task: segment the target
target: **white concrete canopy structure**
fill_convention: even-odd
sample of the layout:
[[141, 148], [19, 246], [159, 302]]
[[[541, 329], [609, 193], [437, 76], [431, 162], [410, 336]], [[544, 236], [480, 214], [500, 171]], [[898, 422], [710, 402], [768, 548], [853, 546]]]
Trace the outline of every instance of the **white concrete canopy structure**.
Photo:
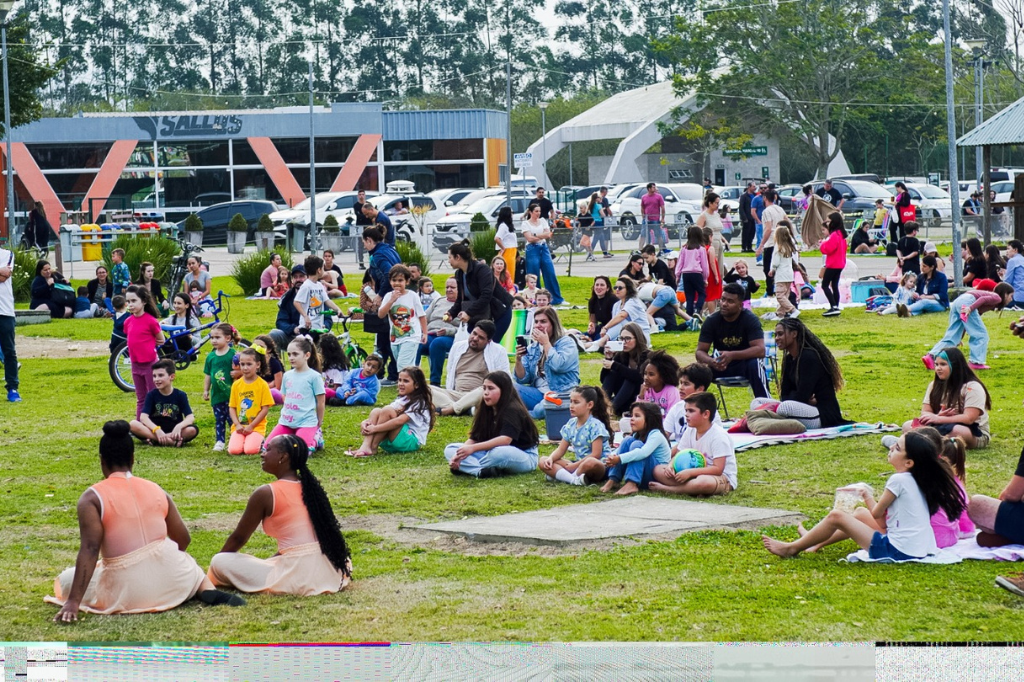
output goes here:
[[[533, 172], [541, 186], [552, 187], [546, 172], [546, 161], [571, 143], [598, 140], [621, 139], [609, 170], [600, 184], [610, 185], [631, 182], [642, 182], [648, 179], [636, 160], [663, 137], [658, 124], [670, 121], [673, 112], [677, 107], [696, 112], [703, 108], [694, 91], [681, 98], [677, 97], [672, 81], [663, 82], [619, 93], [549, 131], [525, 150], [534, 154]], [[829, 165], [829, 175], [849, 175], [849, 167], [840, 151]], [[830, 149], [834, 148], [835, 140], [830, 136]], [[594, 178], [591, 183], [598, 184]]]

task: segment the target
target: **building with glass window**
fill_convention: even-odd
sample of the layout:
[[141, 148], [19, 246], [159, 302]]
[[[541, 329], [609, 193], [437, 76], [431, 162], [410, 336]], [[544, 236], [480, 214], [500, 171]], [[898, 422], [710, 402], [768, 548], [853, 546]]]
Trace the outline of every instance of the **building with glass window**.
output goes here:
[[190, 208], [236, 199], [267, 199], [289, 207], [305, 199], [310, 187], [310, 130], [313, 126], [316, 191], [382, 190], [388, 181], [410, 180], [421, 193], [441, 188], [494, 186], [499, 183], [499, 167], [505, 163], [506, 114], [490, 110], [383, 111], [379, 103], [337, 103], [325, 108], [286, 107], [269, 110], [84, 114], [77, 117], [41, 119], [13, 131], [12, 156], [19, 213], [27, 209], [29, 201], [42, 201], [55, 227], [66, 216], [94, 220], [104, 211], [149, 211], [180, 215]]

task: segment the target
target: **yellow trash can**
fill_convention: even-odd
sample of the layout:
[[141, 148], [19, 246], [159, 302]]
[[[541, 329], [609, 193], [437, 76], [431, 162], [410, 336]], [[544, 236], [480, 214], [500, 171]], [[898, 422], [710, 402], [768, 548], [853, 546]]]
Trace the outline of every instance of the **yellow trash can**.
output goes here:
[[84, 261], [97, 261], [102, 260], [102, 245], [99, 239], [100, 226], [96, 224], [86, 224], [81, 226], [82, 233], [88, 233], [83, 235], [82, 254]]

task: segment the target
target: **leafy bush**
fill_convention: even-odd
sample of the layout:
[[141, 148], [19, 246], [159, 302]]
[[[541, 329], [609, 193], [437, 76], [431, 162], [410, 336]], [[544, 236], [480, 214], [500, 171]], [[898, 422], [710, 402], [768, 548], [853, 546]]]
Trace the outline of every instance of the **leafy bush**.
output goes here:
[[483, 259], [489, 264], [497, 254], [497, 246], [494, 241], [496, 234], [496, 230], [492, 228], [484, 231], [471, 232], [470, 237], [470, 247], [476, 259]]
[[281, 256], [282, 264], [290, 270], [293, 266], [293, 257], [282, 247], [271, 251], [261, 250], [249, 255], [241, 257], [234, 261], [231, 276], [242, 290], [246, 296], [254, 295], [260, 290], [260, 276], [270, 263], [272, 253], [276, 253]]
[[322, 231], [328, 233], [340, 233], [340, 226], [336, 217], [329, 213], [322, 226]]
[[402, 240], [396, 240], [396, 249], [403, 263], [407, 266], [411, 264], [415, 264], [420, 266], [421, 271], [424, 276], [430, 276], [430, 270], [429, 261], [424, 255], [417, 245], [411, 242], [407, 242]]
[[14, 261], [14, 267], [11, 279], [14, 296], [16, 301], [29, 301], [31, 284], [35, 276], [35, 271], [37, 260], [34, 254], [19, 247], [13, 249]]
[[486, 216], [478, 212], [471, 218], [470, 225], [470, 233], [477, 232], [482, 232], [488, 230], [490, 227], [490, 223]]
[[248, 224], [244, 217], [240, 213], [236, 213], [231, 219], [227, 227], [227, 232], [246, 233], [248, 230]]
[[184, 230], [187, 232], [202, 232], [204, 228], [202, 221], [196, 213], [191, 213], [186, 219], [184, 225]]
[[173, 257], [181, 251], [177, 241], [161, 236], [131, 235], [121, 235], [111, 242], [104, 243], [102, 249], [103, 263], [109, 272], [113, 265], [110, 254], [113, 249], [120, 248], [126, 252], [124, 261], [128, 266], [133, 281], [138, 277], [141, 262], [151, 262], [154, 266], [154, 276], [166, 285], [169, 280]]
[[260, 218], [257, 225], [256, 230], [258, 232], [273, 232], [274, 230], [273, 222], [272, 221], [268, 214], [264, 213]]

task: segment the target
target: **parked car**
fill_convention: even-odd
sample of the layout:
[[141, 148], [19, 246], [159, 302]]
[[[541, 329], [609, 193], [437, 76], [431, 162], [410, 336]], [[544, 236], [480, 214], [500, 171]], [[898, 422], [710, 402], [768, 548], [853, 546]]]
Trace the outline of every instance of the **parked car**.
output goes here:
[[448, 189], [439, 189], [429, 193], [426, 195], [432, 198], [437, 206], [447, 208], [455, 205], [469, 194], [478, 190], [471, 188], [450, 188]]
[[[888, 189], [874, 183], [856, 180], [835, 180], [833, 186], [841, 193], [845, 200], [841, 212], [848, 214], [862, 213], [866, 216], [873, 216], [875, 209], [875, 199], [883, 199], [887, 208], [892, 206], [894, 198]], [[812, 189], [816, 194], [823, 186], [823, 181], [815, 181], [812, 185]]]
[[907, 189], [916, 210], [916, 218], [919, 225], [939, 226], [943, 220], [950, 220], [952, 212], [950, 194], [944, 190], [933, 185], [913, 183], [906, 183]]
[[[449, 215], [462, 212], [469, 206], [484, 198], [498, 196], [506, 196], [506, 190], [504, 186], [499, 186], [475, 190], [465, 195], [454, 205], [446, 208]], [[526, 193], [523, 189], [512, 188], [513, 195], [520, 195]], [[534, 193], [530, 192], [531, 197]]]
[[[225, 202], [204, 208], [196, 212], [197, 216], [202, 220], [204, 227], [203, 245], [221, 245], [227, 243], [227, 225], [235, 214], [240, 214], [245, 218], [248, 225], [246, 241], [253, 240], [256, 226], [262, 215], [275, 213], [280, 209], [274, 202], [263, 200]], [[178, 231], [183, 233], [185, 220], [177, 223]]]
[[[666, 220], [670, 239], [678, 239], [685, 236], [682, 231], [696, 220], [703, 209], [703, 200], [705, 193], [703, 186], [693, 183], [657, 184], [657, 189], [664, 199]], [[640, 207], [641, 198], [647, 191], [645, 183], [623, 193], [616, 205], [612, 206], [613, 215], [619, 219], [620, 231], [623, 238], [629, 240], [639, 237], [643, 220]], [[723, 198], [719, 207], [729, 209], [734, 215], [738, 208], [738, 202]]]
[[[461, 212], [451, 213], [441, 218], [435, 223], [433, 233], [433, 245], [442, 253], [446, 252], [450, 245], [468, 238], [470, 233], [470, 224], [474, 215], [478, 213], [483, 214], [488, 220], [491, 226], [495, 225], [500, 209], [508, 205], [505, 193], [497, 196], [485, 197], [465, 208]], [[525, 212], [533, 197], [532, 193], [519, 192], [513, 195], [511, 205], [514, 219], [517, 225], [520, 218]]]
[[[321, 229], [328, 215], [333, 215], [342, 227], [343, 234], [348, 232], [349, 224], [346, 218], [353, 217], [352, 208], [357, 199], [357, 192], [353, 191], [346, 192], [325, 192], [316, 194], [316, 226]], [[291, 226], [299, 226], [306, 234], [303, 245], [308, 244], [308, 237], [310, 217], [310, 198], [306, 199], [289, 209], [278, 211], [270, 216], [279, 240], [286, 241], [286, 231]], [[377, 197], [377, 192], [367, 192], [367, 198]], [[343, 250], [347, 250], [350, 245], [346, 239], [343, 243]]]
[[722, 199], [726, 199], [738, 202], [745, 189], [743, 186], [727, 186], [715, 191], [717, 192]]
[[797, 202], [802, 198], [802, 191], [803, 185], [795, 184], [791, 184], [775, 188], [779, 198], [779, 205], [787, 214], [791, 215], [798, 212]]

